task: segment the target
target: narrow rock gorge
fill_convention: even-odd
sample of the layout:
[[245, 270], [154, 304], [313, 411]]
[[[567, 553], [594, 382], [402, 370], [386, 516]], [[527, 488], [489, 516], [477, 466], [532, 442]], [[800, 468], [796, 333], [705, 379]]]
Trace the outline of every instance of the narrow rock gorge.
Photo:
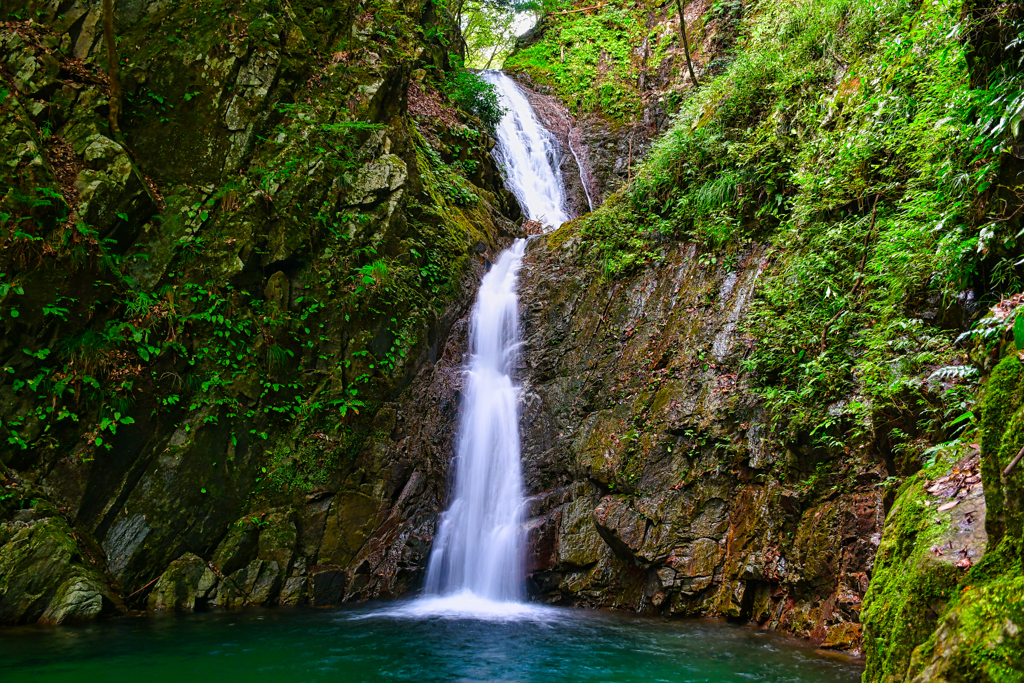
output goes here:
[[530, 235], [518, 281], [521, 344], [512, 377], [518, 388], [530, 601], [674, 617], [715, 617], [799, 636], [821, 648], [864, 658], [864, 681], [1014, 681], [1024, 676], [1024, 428], [1024, 300], [1021, 4], [977, 1], [552, 2], [506, 5], [536, 18], [503, 64], [551, 136], [570, 221], [558, 227], [527, 220], [492, 153], [502, 112], [492, 84], [465, 65], [473, 4], [380, 0], [116, 0], [107, 16], [103, 0], [7, 0], [0, 16], [0, 625], [63, 624], [144, 612], [210, 611], [250, 606], [328, 606], [414, 596], [421, 592], [440, 515], [448, 507], [473, 303], [482, 277], [512, 240]]

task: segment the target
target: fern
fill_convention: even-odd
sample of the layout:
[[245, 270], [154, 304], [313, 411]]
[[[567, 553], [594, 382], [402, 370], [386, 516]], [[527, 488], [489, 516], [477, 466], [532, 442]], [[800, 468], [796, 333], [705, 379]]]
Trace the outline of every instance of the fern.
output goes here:
[[928, 381], [939, 381], [963, 379], [977, 375], [978, 371], [976, 367], [965, 365], [954, 365], [941, 367], [937, 369], [928, 376]]

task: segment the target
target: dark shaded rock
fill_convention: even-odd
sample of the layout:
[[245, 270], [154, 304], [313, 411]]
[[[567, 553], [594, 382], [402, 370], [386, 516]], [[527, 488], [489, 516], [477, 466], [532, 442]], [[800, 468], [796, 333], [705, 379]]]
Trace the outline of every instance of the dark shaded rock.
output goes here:
[[[225, 579], [225, 584], [230, 585], [237, 594], [237, 599], [241, 604], [262, 605], [268, 605], [272, 603], [280, 591], [282, 583], [281, 570], [277, 562], [260, 559], [252, 561], [249, 565], [237, 571]], [[230, 600], [226, 600], [224, 606], [232, 606]]]
[[258, 529], [250, 526], [251, 520], [247, 518], [243, 518], [231, 528], [224, 540], [218, 546], [211, 561], [214, 566], [224, 575], [230, 575], [247, 565], [256, 558], [258, 541], [260, 533]]
[[171, 563], [154, 586], [148, 598], [148, 609], [156, 611], [199, 611], [207, 609], [212, 598], [217, 595], [220, 580], [203, 559], [190, 552]]
[[646, 521], [632, 509], [628, 500], [620, 496], [608, 496], [603, 498], [593, 512], [595, 527], [603, 540], [623, 559], [637, 563], [636, 554], [643, 545], [646, 534]]
[[0, 624], [30, 623], [41, 619], [49, 623], [58, 624], [68, 620], [86, 620], [124, 608], [100, 572], [86, 564], [70, 528], [63, 519], [44, 509], [39, 513], [18, 515], [20, 519], [0, 525]]
[[344, 572], [338, 568], [318, 567], [309, 571], [308, 580], [310, 584], [311, 602], [314, 606], [329, 606], [341, 603], [346, 585], [346, 577]]

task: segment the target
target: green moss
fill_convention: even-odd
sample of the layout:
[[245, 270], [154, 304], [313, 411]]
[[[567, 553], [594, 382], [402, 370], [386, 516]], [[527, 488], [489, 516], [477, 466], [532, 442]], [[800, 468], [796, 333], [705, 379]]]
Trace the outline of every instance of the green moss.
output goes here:
[[1002, 471], [1024, 442], [1024, 366], [1014, 354], [1001, 360], [988, 380], [982, 405], [981, 466], [985, 497], [988, 544], [984, 557], [964, 576], [949, 563], [931, 557], [930, 548], [941, 534], [941, 526], [930, 523], [932, 512], [921, 504], [925, 495], [918, 480], [935, 472], [939, 465], [906, 481], [887, 520], [862, 618], [869, 640], [865, 681], [1019, 681], [1024, 674], [1024, 574], [1021, 557], [1022, 537], [1019, 510], [1022, 482], [1015, 473], [1003, 478]]
[[[986, 529], [994, 544], [1002, 537], [1006, 528], [1006, 502], [1001, 480], [1002, 471], [1019, 449], [1024, 437], [1019, 428], [1009, 429], [1011, 421], [1020, 422], [1020, 416], [1014, 417], [1024, 397], [1024, 366], [1014, 353], [1002, 359], [992, 373], [986, 385], [982, 413], [981, 465], [987, 503]], [[1019, 471], [1013, 475], [1015, 483], [1020, 476]], [[1015, 527], [1019, 534], [1019, 521]]]
[[974, 567], [962, 581], [935, 631], [928, 640], [916, 650], [907, 676], [915, 681], [981, 681], [987, 683], [1016, 683], [1024, 678], [1024, 568], [1021, 561], [1019, 543], [1004, 540], [995, 548], [990, 549], [980, 563]]
[[867, 660], [864, 681], [876, 682], [902, 681], [915, 648], [928, 639], [945, 604], [955, 592], [961, 574], [953, 563], [935, 558], [929, 549], [944, 532], [944, 525], [933, 522], [934, 510], [924, 505], [927, 498], [923, 483], [927, 478], [923, 472], [912, 477], [904, 483], [886, 520], [883, 537], [875, 559], [874, 570], [860, 621], [864, 625]]

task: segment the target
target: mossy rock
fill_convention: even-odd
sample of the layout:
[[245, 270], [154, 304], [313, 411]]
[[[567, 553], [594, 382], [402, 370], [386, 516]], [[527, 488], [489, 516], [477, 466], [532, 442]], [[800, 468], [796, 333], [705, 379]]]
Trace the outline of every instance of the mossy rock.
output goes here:
[[867, 656], [865, 682], [886, 682], [903, 681], [913, 650], [930, 636], [947, 602], [954, 593], [962, 573], [949, 559], [935, 557], [929, 550], [943, 534], [944, 528], [933, 521], [934, 511], [925, 504], [927, 496], [923, 486], [923, 476], [919, 473], [904, 483], [886, 519], [885, 529], [875, 560], [875, 567], [860, 619], [864, 627]]
[[120, 602], [99, 571], [87, 565], [69, 526], [62, 518], [44, 510], [44, 518], [21, 522], [11, 522], [5, 525], [6, 533], [0, 535], [4, 542], [0, 549], [0, 624], [28, 623], [41, 619], [49, 623], [58, 624], [68, 620], [87, 620], [118, 610]]

